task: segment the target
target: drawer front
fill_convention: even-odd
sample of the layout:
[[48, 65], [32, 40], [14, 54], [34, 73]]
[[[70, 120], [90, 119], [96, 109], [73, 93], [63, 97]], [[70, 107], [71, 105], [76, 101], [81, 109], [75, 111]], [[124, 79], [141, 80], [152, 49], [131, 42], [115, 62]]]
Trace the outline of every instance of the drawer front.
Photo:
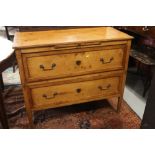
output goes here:
[[83, 53], [81, 48], [81, 52], [71, 53], [60, 54], [36, 55], [30, 56], [28, 55], [24, 58], [26, 63], [24, 63], [25, 69], [26, 79], [29, 81], [34, 81], [41, 80], [67, 77], [72, 76], [88, 74], [92, 73], [112, 70], [123, 69], [124, 58], [125, 52], [124, 53], [124, 48], [119, 48], [115, 49], [109, 49], [94, 51], [84, 52]]
[[32, 104], [33, 108], [42, 107], [57, 107], [65, 105], [80, 103], [84, 101], [94, 100], [95, 99], [108, 97], [110, 95], [114, 95], [119, 93], [119, 89], [120, 77], [110, 77], [112, 78], [99, 79], [90, 81], [86, 81], [74, 83], [68, 83], [70, 84], [51, 86], [43, 87], [31, 88], [30, 92], [32, 100]]

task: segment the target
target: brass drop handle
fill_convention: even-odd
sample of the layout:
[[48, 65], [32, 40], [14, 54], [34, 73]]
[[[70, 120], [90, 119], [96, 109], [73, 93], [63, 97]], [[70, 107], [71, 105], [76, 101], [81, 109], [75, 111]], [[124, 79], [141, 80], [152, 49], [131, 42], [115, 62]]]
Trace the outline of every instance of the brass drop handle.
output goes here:
[[45, 94], [43, 94], [43, 97], [46, 99], [53, 99], [54, 98], [59, 94], [56, 92], [51, 95], [53, 96], [49, 96]]
[[81, 60], [77, 60], [76, 63], [76, 65], [79, 65], [77, 66], [81, 65]]
[[114, 59], [112, 56], [109, 61], [106, 62], [104, 59], [105, 58], [100, 58], [100, 61], [103, 63], [101, 64], [106, 64], [111, 63]]
[[53, 69], [57, 66], [56, 65], [54, 62], [51, 66], [51, 68], [45, 68], [45, 66], [44, 65], [40, 65], [40, 69], [42, 69], [44, 71], [55, 70]]
[[103, 86], [99, 86], [97, 87], [101, 90], [108, 90], [111, 86], [111, 84], [108, 84], [108, 85], [104, 87]]

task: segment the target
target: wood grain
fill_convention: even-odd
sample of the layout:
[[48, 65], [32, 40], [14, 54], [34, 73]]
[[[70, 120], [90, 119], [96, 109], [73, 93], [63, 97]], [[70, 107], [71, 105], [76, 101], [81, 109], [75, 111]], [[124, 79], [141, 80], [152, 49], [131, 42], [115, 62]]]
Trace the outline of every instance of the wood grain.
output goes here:
[[82, 28], [78, 29], [60, 30], [41, 31], [33, 32], [17, 32], [15, 35], [14, 41], [13, 48], [17, 49], [18, 48], [24, 48], [39, 47], [51, 45], [58, 46], [65, 44], [74, 44], [86, 42], [91, 42], [88, 44], [95, 44], [95, 42], [99, 43], [101, 41], [105, 42], [103, 41], [127, 40], [132, 39], [132, 37], [111, 27], [100, 27], [98, 28]]
[[23, 87], [26, 109], [31, 127], [33, 127], [33, 112], [39, 110], [64, 106], [108, 98], [114, 97], [118, 97], [118, 102], [117, 111], [120, 111], [122, 102], [129, 56], [132, 37], [110, 27], [101, 27], [97, 28], [82, 28], [76, 29], [60, 30], [29, 32], [17, 32], [14, 42], [14, 46], [19, 66], [20, 74]]
[[95, 98], [103, 96], [118, 94], [119, 92], [118, 87], [119, 81], [119, 77], [114, 77], [112, 78], [102, 79], [90, 81], [74, 83], [59, 85], [55, 86], [41, 87], [35, 88], [31, 90], [32, 97], [33, 103], [32, 101], [33, 107], [37, 107], [37, 105], [41, 105], [44, 106], [49, 105], [49, 107], [55, 107], [63, 104], [64, 105], [70, 103], [75, 103], [84, 99]]
[[112, 47], [108, 49], [96, 51], [83, 52], [83, 49], [82, 51], [77, 53], [73, 53], [61, 54], [62, 53], [56, 54], [48, 54], [42, 55], [45, 53], [40, 54], [30, 55], [23, 56], [25, 71], [25, 76], [28, 82], [29, 81], [37, 81], [60, 78], [65, 77], [88, 74], [93, 73], [114, 70], [119, 69], [123, 69], [124, 65], [123, 63], [123, 59], [125, 54], [124, 48], [122, 47], [118, 48]]

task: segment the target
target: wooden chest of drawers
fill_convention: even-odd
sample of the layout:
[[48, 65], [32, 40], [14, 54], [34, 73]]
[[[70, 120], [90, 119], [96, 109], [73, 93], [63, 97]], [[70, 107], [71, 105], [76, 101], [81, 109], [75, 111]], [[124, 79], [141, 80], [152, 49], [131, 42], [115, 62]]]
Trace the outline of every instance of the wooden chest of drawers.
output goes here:
[[15, 36], [13, 49], [15, 49], [19, 67], [21, 80], [23, 88], [25, 103], [30, 124], [33, 125], [33, 112], [36, 110], [58, 107], [86, 102], [96, 100], [114, 97], [119, 97], [117, 109], [120, 112], [121, 103], [123, 98], [123, 94], [125, 82], [128, 63], [128, 60], [131, 42], [132, 37], [113, 28], [109, 27], [98, 27], [96, 28], [84, 28], [64, 30], [36, 31], [38, 32], [17, 32]]

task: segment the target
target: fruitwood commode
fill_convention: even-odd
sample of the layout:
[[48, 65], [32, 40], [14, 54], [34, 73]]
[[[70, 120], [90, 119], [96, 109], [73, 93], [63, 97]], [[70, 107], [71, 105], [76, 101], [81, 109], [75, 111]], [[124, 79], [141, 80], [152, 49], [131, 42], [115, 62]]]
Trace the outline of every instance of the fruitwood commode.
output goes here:
[[91, 28], [84, 28], [61, 30], [38, 31], [34, 32], [17, 32], [15, 35], [13, 48], [15, 49], [18, 62], [23, 89], [26, 107], [30, 125], [33, 125], [33, 111], [70, 105], [108, 98], [115, 97], [119, 97], [117, 109], [119, 111], [121, 106], [126, 76], [131, 41], [132, 37], [111, 27], [93, 27]]

